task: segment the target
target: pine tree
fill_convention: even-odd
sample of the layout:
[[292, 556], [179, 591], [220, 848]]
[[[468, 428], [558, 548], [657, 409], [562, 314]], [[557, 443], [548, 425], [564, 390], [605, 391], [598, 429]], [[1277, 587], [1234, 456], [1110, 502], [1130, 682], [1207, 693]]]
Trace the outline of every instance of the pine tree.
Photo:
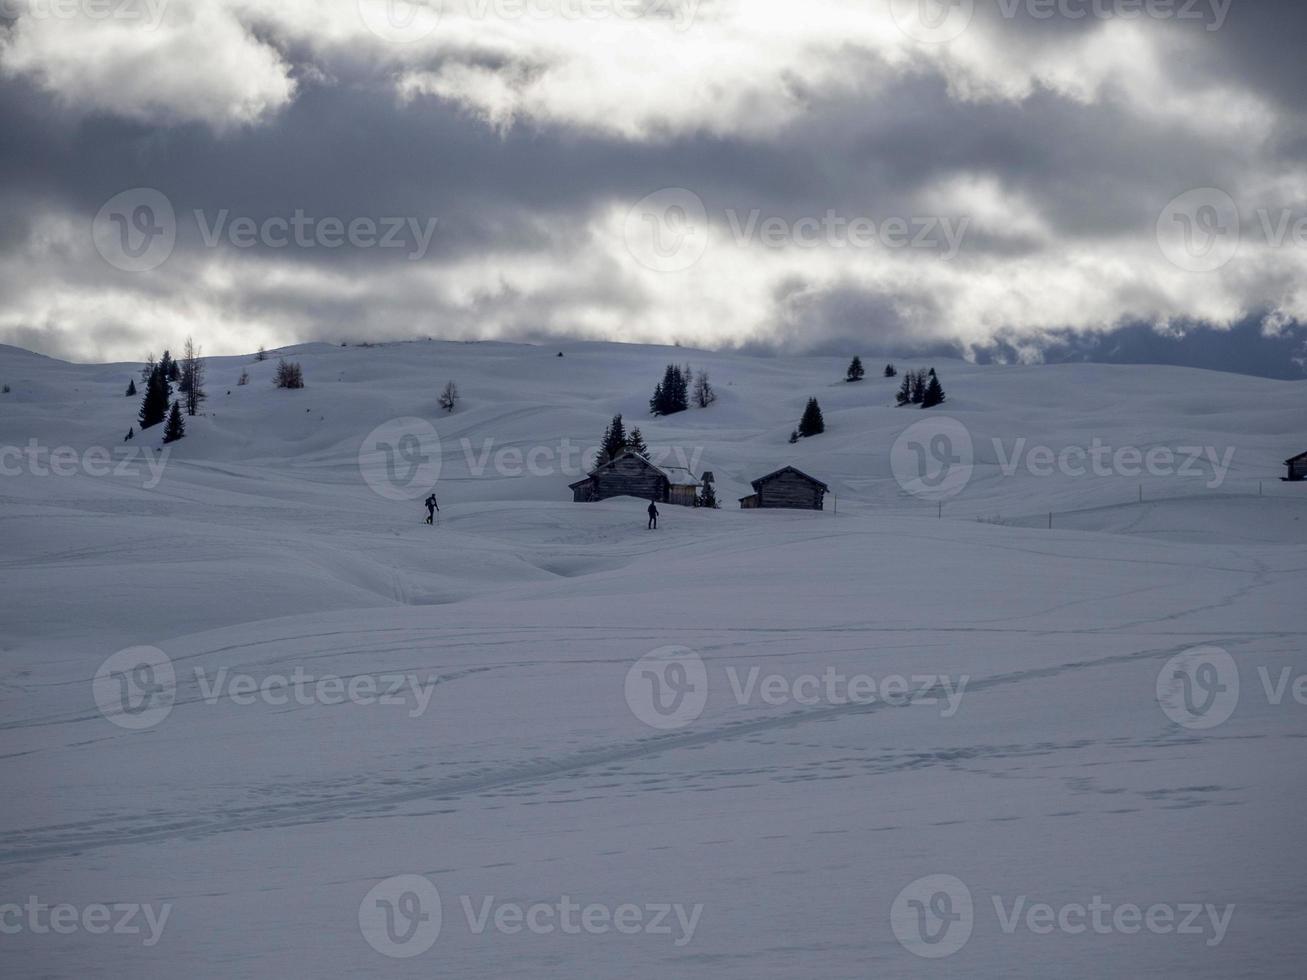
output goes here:
[[179, 401], [174, 400], [170, 411], [168, 415], [163, 438], [165, 444], [174, 442], [184, 437], [185, 433], [185, 427]]
[[914, 373], [912, 377], [911, 396], [911, 404], [922, 404], [926, 393], [927, 382], [925, 373], [919, 371]]
[[199, 403], [208, 398], [203, 386], [205, 371], [204, 362], [200, 355], [200, 349], [194, 344], [192, 339], [187, 337], [181, 371], [180, 390], [185, 393], [186, 413], [194, 417], [198, 412]]
[[945, 402], [945, 393], [939, 380], [932, 367], [929, 374], [929, 380], [923, 396], [922, 405], [923, 409], [934, 407]]
[[162, 369], [165, 380], [170, 383], [179, 380], [179, 372], [176, 363], [172, 358], [169, 350], [165, 349], [159, 363], [159, 367]]
[[126, 391], [126, 397], [132, 397], [136, 395], [137, 391], [134, 378], [129, 380], [129, 385]]
[[660, 384], [656, 386], [654, 394], [650, 401], [651, 413], [657, 415], [668, 415], [685, 410], [689, 403], [689, 380], [682, 368], [670, 363], [666, 368], [663, 379]]
[[719, 505], [715, 493], [713, 482], [705, 482], [698, 498], [698, 506], [711, 509], [718, 509]]
[[164, 421], [167, 413], [170, 394], [169, 386], [165, 376], [162, 363], [156, 365], [146, 384], [146, 388], [138, 415], [138, 423], [143, 431]]
[[808, 437], [824, 432], [824, 420], [818, 403], [815, 398], [809, 398], [799, 425], [798, 432], [801, 437]]
[[859, 356], [854, 356], [847, 369], [845, 381], [850, 382], [856, 382], [862, 380], [865, 375], [865, 371], [862, 364]]
[[648, 447], [644, 440], [641, 432], [638, 427], [633, 427], [628, 434], [626, 440], [626, 449], [647, 457], [649, 453]]
[[606, 428], [603, 438], [595, 459], [595, 467], [601, 466], [620, 456], [629, 446], [622, 416], [620, 413], [614, 416]]
[[896, 396], [898, 406], [903, 406], [910, 403], [911, 399], [913, 380], [913, 373], [907, 370], [902, 377], [902, 381]]
[[895, 367], [892, 363], [887, 363], [884, 369], [883, 376], [886, 378], [892, 378], [897, 375], [897, 371]]
[[148, 355], [140, 374], [140, 379], [143, 384], [147, 382], [157, 366], [153, 353], [151, 351]]

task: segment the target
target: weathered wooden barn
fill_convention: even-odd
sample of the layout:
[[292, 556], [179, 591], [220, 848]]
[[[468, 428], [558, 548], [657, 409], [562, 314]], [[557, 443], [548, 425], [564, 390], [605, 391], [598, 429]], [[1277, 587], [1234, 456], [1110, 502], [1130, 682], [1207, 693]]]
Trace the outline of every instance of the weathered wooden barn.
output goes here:
[[824, 495], [830, 490], [827, 485], [792, 466], [787, 466], [750, 482], [755, 493], [739, 499], [742, 509], [767, 508], [788, 508], [822, 510], [824, 505]]
[[569, 485], [574, 495], [574, 502], [590, 502], [623, 495], [683, 506], [695, 506], [702, 483], [690, 470], [682, 467], [656, 465], [643, 455], [628, 451], [594, 470], [584, 479]]
[[1284, 461], [1288, 471], [1285, 479], [1289, 481], [1298, 481], [1307, 479], [1307, 451]]

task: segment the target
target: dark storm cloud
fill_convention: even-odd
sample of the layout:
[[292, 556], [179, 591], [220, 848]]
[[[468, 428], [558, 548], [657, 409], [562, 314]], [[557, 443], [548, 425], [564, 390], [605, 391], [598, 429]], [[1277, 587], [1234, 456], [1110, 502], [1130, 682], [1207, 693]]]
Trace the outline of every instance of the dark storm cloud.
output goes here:
[[[1104, 90], [1086, 98], [1041, 76], [1015, 97], [990, 91], [1002, 78], [987, 57], [1009, 55], [1015, 77], [1043, 52], [1102, 40], [1114, 25], [1101, 19], [1003, 17], [981, 2], [973, 39], [1002, 41], [962, 66], [913, 50], [907, 63], [866, 47], [839, 48], [841, 85], [796, 75], [782, 84], [785, 104], [774, 126], [666, 122], [642, 137], [569, 116], [570, 102], [493, 125], [477, 110], [475, 82], [466, 98], [396, 91], [404, 71], [436, 72], [452, 64], [490, 73], [521, 71], [505, 54], [468, 41], [398, 66], [373, 52], [288, 35], [275, 17], [246, 24], [288, 67], [295, 94], [256, 121], [218, 126], [200, 118], [159, 123], [74, 104], [21, 73], [0, 88], [0, 209], [5, 217], [0, 235], [0, 339], [66, 354], [127, 353], [153, 331], [140, 309], [203, 308], [200, 329], [227, 324], [220, 348], [256, 335], [288, 340], [435, 335], [551, 336], [567, 330], [622, 339], [656, 339], [691, 291], [671, 278], [650, 278], [602, 239], [604, 222], [660, 187], [684, 187], [701, 197], [716, 232], [751, 213], [792, 221], [833, 211], [850, 218], [976, 213], [958, 258], [927, 281], [904, 265], [882, 274], [882, 255], [835, 256], [829, 268], [779, 269], [749, 286], [769, 307], [744, 306], [719, 336], [686, 327], [689, 342], [812, 348], [860, 337], [894, 350], [954, 343], [975, 350], [1007, 329], [1032, 337], [1059, 330], [1096, 335], [1119, 324], [1188, 314], [1165, 283], [1105, 280], [1102, 304], [1069, 329], [1074, 313], [1050, 308], [1046, 322], [1010, 323], [1005, 309], [959, 317], [960, 296], [1005, 276], [1005, 263], [1036, 262], [1051, 270], [1079, 248], [1113, 255], [1124, 240], [1148, 252], [1158, 212], [1176, 195], [1192, 187], [1242, 188], [1261, 154], [1260, 188], [1299, 163], [1301, 116], [1290, 95], [1304, 72], [1286, 56], [1304, 15], [1232, 8], [1220, 31], [1181, 22], [1146, 25], [1160, 37], [1181, 37], [1187, 62], [1164, 62], [1168, 72], [1278, 107], [1266, 151], [1174, 110], [1186, 93], [1116, 90], [1110, 65], [1086, 66], [1106, 79]], [[162, 190], [178, 213], [177, 250], [156, 272], [128, 274], [75, 249], [77, 233], [114, 194], [141, 185]], [[217, 221], [285, 219], [299, 211], [315, 218], [437, 220], [428, 248], [303, 248], [206, 246], [203, 233]], [[1243, 278], [1238, 287], [1270, 312], [1293, 288], [1282, 268]], [[766, 266], [728, 241], [705, 258], [745, 276]], [[67, 241], [41, 230], [52, 215], [71, 228]], [[211, 275], [215, 252], [239, 263]], [[542, 73], [557, 67], [555, 53], [540, 59]], [[477, 266], [480, 279], [466, 284], [461, 270]], [[597, 309], [607, 327], [586, 320]]]

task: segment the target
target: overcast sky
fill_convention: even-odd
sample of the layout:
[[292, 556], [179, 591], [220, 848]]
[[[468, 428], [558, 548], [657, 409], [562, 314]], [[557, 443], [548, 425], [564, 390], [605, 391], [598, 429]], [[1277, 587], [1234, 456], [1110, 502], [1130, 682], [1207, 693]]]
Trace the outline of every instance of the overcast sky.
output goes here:
[[1237, 327], [1240, 347], [1269, 342], [1291, 361], [1307, 314], [1307, 149], [1303, 105], [1307, 4], [1253, 0], [450, 0], [416, 8], [401, 0], [0, 0], [0, 341], [74, 359], [137, 359], [192, 332], [210, 354], [309, 340], [572, 337], [796, 350], [942, 350], [1033, 360], [1060, 345], [1097, 350], [1118, 329], [1200, 333]]

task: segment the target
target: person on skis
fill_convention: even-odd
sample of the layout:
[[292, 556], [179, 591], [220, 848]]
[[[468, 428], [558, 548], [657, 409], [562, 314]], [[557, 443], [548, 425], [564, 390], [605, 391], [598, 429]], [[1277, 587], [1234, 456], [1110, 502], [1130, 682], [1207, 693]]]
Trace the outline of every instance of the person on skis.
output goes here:
[[434, 515], [439, 509], [435, 493], [431, 493], [425, 501], [425, 505], [428, 513], [425, 522], [429, 525], [433, 524]]
[[655, 501], [652, 497], [647, 510], [648, 516], [648, 529], [657, 529], [658, 510]]

